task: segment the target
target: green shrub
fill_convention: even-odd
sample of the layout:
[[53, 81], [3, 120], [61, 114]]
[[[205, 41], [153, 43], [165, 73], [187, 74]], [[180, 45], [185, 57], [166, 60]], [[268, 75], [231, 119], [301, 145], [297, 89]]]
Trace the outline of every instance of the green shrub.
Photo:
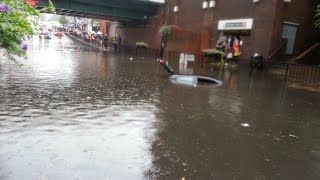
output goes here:
[[215, 49], [205, 49], [203, 50], [202, 51], [203, 55], [209, 57], [213, 57], [220, 56], [220, 57], [225, 55], [225, 53], [223, 51]]
[[140, 48], [148, 48], [148, 44], [144, 42], [136, 42], [136, 46]]

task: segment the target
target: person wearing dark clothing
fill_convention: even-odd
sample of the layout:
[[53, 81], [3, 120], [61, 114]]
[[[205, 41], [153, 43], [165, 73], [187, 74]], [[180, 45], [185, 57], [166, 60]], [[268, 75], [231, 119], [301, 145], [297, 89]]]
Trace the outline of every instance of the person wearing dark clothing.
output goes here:
[[117, 42], [118, 40], [118, 45], [121, 45], [122, 39], [120, 35], [118, 35]]
[[108, 37], [107, 33], [104, 37], [103, 42], [104, 40], [104, 47], [107, 48], [108, 44]]
[[114, 52], [115, 54], [118, 53], [118, 36], [116, 33], [116, 35], [113, 39], [114, 48]]
[[121, 49], [121, 47], [122, 39], [120, 35], [118, 35], [117, 40], [118, 47], [118, 51], [122, 50]]

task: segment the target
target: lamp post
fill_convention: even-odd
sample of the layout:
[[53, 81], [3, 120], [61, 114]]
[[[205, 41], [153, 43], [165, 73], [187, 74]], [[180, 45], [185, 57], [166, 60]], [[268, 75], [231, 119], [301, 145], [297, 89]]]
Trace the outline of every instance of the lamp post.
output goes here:
[[[162, 31], [161, 34], [161, 39], [160, 48], [160, 52], [159, 56], [162, 60], [164, 56], [164, 52], [166, 43], [166, 38], [164, 33]], [[167, 0], [165, 0], [164, 6], [166, 9], [166, 11], [164, 13], [164, 21], [163, 25], [167, 25], [167, 15], [168, 15], [170, 11]]]
[[162, 59], [163, 59], [165, 44], [165, 37], [162, 33], [161, 35], [161, 41], [160, 52], [160, 56], [158, 56]]

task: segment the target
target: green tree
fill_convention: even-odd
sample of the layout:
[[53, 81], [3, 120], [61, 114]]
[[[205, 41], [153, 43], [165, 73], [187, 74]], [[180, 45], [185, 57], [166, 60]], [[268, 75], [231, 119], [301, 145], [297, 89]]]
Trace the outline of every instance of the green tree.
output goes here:
[[316, 18], [315, 25], [317, 28], [320, 28], [320, 3], [317, 7], [315, 17]]
[[65, 25], [69, 23], [65, 16], [60, 16], [59, 21], [62, 25]]
[[[16, 62], [16, 57], [26, 57], [26, 51], [28, 47], [27, 43], [23, 41], [29, 36], [33, 34], [33, 28], [37, 23], [34, 17], [38, 17], [39, 13], [34, 7], [38, 1], [34, 0], [1, 0], [0, 5], [0, 49], [4, 49], [5, 55], [10, 59]], [[52, 2], [48, 0], [49, 4], [49, 9], [54, 10]]]

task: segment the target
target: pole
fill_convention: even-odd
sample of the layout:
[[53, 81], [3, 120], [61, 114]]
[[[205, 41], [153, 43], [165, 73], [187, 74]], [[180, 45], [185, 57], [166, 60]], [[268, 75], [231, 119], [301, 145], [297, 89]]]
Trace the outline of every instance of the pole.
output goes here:
[[75, 30], [77, 26], [76, 21], [76, 17], [74, 17], [74, 28]]
[[164, 37], [162, 33], [161, 38], [161, 42], [160, 51], [160, 55], [159, 55], [161, 59], [163, 59], [164, 49]]

